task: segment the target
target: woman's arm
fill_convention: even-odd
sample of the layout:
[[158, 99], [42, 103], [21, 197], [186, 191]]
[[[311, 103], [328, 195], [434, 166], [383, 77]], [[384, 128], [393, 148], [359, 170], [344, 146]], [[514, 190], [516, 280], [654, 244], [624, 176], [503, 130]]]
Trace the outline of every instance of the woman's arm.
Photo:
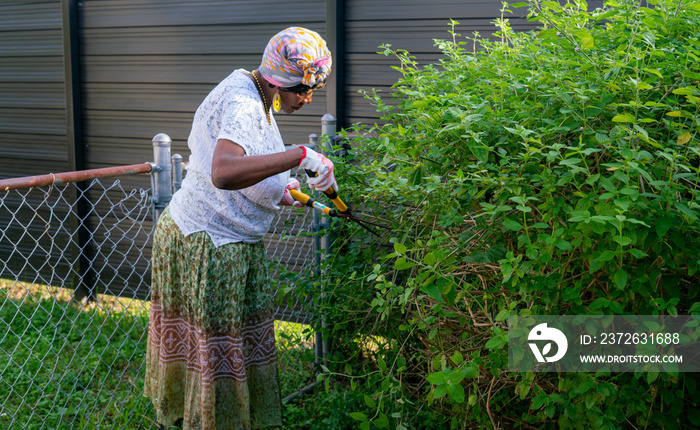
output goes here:
[[304, 150], [299, 148], [269, 155], [251, 156], [245, 156], [245, 152], [241, 146], [232, 141], [224, 139], [219, 139], [214, 150], [211, 174], [213, 184], [216, 188], [230, 190], [242, 189], [253, 185], [267, 178], [297, 167], [304, 156]]

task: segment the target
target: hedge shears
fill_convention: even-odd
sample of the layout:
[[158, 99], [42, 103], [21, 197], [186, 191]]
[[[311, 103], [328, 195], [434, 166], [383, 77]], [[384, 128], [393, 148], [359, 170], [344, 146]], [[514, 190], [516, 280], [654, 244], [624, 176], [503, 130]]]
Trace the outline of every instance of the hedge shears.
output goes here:
[[290, 189], [289, 192], [294, 199], [309, 207], [313, 208], [322, 212], [329, 216], [347, 219], [351, 220], [357, 223], [366, 230], [379, 238], [381, 236], [365, 224], [367, 224], [386, 229], [390, 229], [390, 227], [360, 219], [353, 215], [348, 207], [338, 196], [336, 191], [332, 187], [324, 192], [331, 200], [338, 210], [329, 207], [319, 202], [308, 195], [295, 189]]

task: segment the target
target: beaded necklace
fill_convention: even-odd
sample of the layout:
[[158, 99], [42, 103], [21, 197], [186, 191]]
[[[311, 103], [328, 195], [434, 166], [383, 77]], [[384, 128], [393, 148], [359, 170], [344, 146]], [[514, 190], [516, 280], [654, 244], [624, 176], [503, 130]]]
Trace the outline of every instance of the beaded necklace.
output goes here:
[[271, 125], [271, 121], [270, 114], [269, 110], [270, 108], [267, 102], [265, 94], [259, 81], [254, 71], [253, 70], [252, 74], [258, 90], [261, 96], [264, 106], [265, 111], [267, 118], [268, 123]]

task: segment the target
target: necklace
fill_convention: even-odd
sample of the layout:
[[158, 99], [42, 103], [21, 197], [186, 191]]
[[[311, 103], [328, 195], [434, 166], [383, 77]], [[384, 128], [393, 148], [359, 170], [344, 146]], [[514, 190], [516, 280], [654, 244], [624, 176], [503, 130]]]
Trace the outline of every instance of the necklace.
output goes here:
[[267, 102], [266, 97], [263, 90], [261, 85], [254, 71], [253, 70], [252, 74], [258, 90], [261, 96], [264, 106], [265, 111], [267, 118], [268, 123], [271, 125], [271, 121], [269, 109], [269, 106]]

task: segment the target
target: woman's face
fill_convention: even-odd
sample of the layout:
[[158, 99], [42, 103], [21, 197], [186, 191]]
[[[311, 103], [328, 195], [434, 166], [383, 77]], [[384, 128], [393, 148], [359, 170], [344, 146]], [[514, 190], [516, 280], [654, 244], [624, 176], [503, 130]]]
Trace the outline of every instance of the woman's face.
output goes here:
[[279, 93], [281, 97], [281, 105], [280, 110], [290, 114], [302, 108], [304, 105], [312, 102], [313, 90], [309, 90], [303, 94], [297, 94], [292, 92], [284, 91], [280, 90]]

